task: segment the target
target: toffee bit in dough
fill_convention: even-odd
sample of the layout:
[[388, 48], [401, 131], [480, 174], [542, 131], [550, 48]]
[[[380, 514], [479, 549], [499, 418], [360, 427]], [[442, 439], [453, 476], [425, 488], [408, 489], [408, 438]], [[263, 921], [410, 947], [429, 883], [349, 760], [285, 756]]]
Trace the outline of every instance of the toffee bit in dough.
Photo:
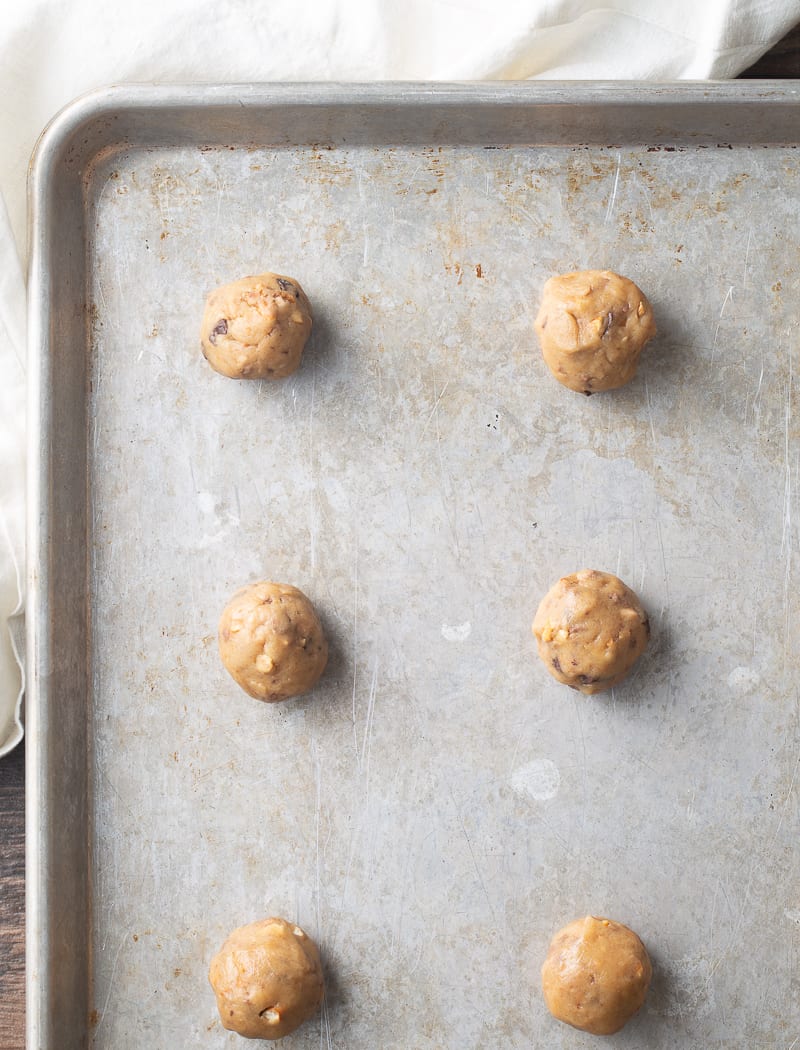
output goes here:
[[322, 626], [311, 602], [300, 590], [290, 585], [263, 581], [246, 586], [235, 593], [222, 613], [219, 625], [219, 650], [225, 668], [244, 691], [254, 698], [270, 702], [279, 701], [307, 692], [315, 685], [323, 672], [328, 658], [328, 647]]
[[559, 579], [540, 602], [531, 630], [537, 640], [539, 655], [551, 675], [560, 682], [586, 694], [595, 694], [611, 688], [623, 680], [646, 647], [650, 636], [649, 619], [636, 594], [614, 575], [596, 570], [583, 570]]
[[542, 988], [547, 1007], [555, 1018], [578, 1029], [597, 1035], [611, 1035], [618, 1031], [633, 1017], [643, 1004], [652, 978], [652, 967], [647, 951], [638, 936], [626, 926], [610, 919], [588, 916], [571, 923], [554, 935], [542, 969]]
[[588, 270], [552, 277], [546, 282], [535, 326], [545, 361], [555, 378], [570, 389], [587, 394], [617, 388], [634, 378], [642, 348], [657, 333], [651, 307], [641, 290], [629, 279], [609, 271]]
[[212, 960], [209, 969], [209, 980], [215, 994], [222, 1027], [249, 1038], [275, 1040], [291, 1033], [318, 1010], [324, 995], [324, 984], [319, 951], [313, 940], [297, 927], [283, 919], [271, 917], [235, 929]]
[[216, 289], [208, 296], [201, 328], [201, 344], [204, 356], [216, 371], [231, 378], [246, 379], [283, 378], [293, 373], [298, 367], [313, 324], [310, 303], [297, 281], [272, 273], [247, 277]]

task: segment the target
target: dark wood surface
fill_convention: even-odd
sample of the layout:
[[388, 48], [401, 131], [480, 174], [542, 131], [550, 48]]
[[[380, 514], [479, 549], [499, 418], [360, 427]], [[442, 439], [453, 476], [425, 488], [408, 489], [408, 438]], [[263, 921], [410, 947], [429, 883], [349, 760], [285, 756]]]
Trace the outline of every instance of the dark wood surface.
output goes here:
[[[24, 782], [25, 764], [23, 747], [0, 761], [0, 1050], [24, 1050]], [[742, 76], [746, 78], [800, 78], [800, 24]]]
[[24, 750], [21, 746], [0, 762], [0, 1050], [21, 1050], [24, 1046], [24, 772]]

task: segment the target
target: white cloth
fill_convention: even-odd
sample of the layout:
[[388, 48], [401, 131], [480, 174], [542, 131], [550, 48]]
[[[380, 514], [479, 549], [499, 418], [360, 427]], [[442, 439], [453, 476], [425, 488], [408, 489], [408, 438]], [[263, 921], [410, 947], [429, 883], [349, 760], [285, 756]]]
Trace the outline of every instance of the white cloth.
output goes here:
[[0, 756], [16, 745], [22, 737], [21, 706], [23, 684], [20, 666], [22, 631], [21, 614], [24, 590], [23, 564], [25, 520], [25, 292], [22, 274], [6, 215], [0, 198]]
[[[735, 77], [800, 20], [800, 0], [529, 0], [292, 0], [269, 4], [264, 0], [142, 0], [125, 5], [99, 0], [23, 0], [6, 8], [0, 33], [0, 191], [6, 202], [11, 231], [24, 258], [25, 175], [36, 137], [55, 112], [78, 94], [114, 82], [227, 82], [301, 80], [625, 79], [698, 79]], [[20, 679], [4, 622], [20, 607], [23, 548], [23, 479], [22, 405], [24, 357], [23, 291], [4, 208], [0, 212], [0, 369], [0, 755], [21, 737], [18, 709]]]

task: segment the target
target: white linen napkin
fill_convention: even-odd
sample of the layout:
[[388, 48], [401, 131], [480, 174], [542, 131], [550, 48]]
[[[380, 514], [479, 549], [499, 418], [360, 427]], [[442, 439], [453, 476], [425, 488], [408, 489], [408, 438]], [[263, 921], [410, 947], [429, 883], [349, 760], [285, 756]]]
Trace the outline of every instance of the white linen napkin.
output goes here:
[[19, 650], [8, 628], [21, 609], [24, 520], [24, 293], [14, 241], [24, 259], [25, 181], [28, 161], [38, 133], [56, 112], [78, 94], [114, 82], [234, 82], [288, 80], [635, 79], [697, 79], [733, 77], [746, 68], [800, 20], [800, 0], [603, 0], [305, 0], [268, 5], [258, 0], [145, 0], [129, 5], [108, 4], [105, 0], [28, 0], [5, 9], [0, 34], [0, 191], [8, 208], [0, 207], [0, 714], [0, 756], [21, 739]]
[[15, 746], [22, 738], [21, 708], [22, 692], [21, 652], [22, 634], [21, 610], [24, 595], [25, 469], [25, 291], [22, 274], [5, 209], [0, 198], [0, 757]]

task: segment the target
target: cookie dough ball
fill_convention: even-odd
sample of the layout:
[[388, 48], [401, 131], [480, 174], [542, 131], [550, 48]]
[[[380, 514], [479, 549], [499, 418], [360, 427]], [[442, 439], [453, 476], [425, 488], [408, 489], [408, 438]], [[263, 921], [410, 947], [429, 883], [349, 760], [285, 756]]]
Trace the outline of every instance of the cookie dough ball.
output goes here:
[[545, 361], [556, 379], [570, 389], [588, 394], [620, 387], [634, 378], [642, 348], [656, 332], [652, 309], [645, 295], [631, 280], [609, 271], [587, 270], [550, 278], [545, 285], [541, 304], [535, 326]]
[[552, 676], [562, 683], [586, 694], [593, 694], [609, 689], [623, 680], [646, 647], [650, 636], [648, 617], [635, 593], [614, 575], [596, 570], [583, 570], [559, 579], [541, 601], [531, 627], [537, 640], [539, 654]]
[[218, 288], [208, 296], [201, 329], [201, 343], [204, 356], [217, 372], [235, 379], [276, 379], [288, 376], [298, 368], [304, 348], [312, 329], [312, 316], [309, 302], [299, 283], [294, 279], [271, 273], [250, 276]]
[[292, 1032], [318, 1010], [324, 995], [324, 984], [319, 952], [315, 943], [301, 928], [281, 918], [268, 918], [234, 929], [211, 962], [208, 977], [216, 996], [218, 1010], [223, 1027], [249, 1038], [275, 1040]]
[[298, 589], [291, 585], [262, 581], [245, 586], [235, 593], [223, 611], [219, 625], [219, 649], [224, 666], [241, 688], [254, 698], [266, 701], [279, 701], [307, 692], [315, 685], [325, 668], [328, 657], [328, 645], [319, 619], [309, 599]]
[[642, 1006], [652, 977], [652, 966], [645, 947], [637, 935], [625, 925], [609, 919], [588, 916], [571, 923], [558, 932], [552, 940], [547, 957], [542, 967], [542, 986], [547, 1007], [555, 1018], [581, 1030], [597, 1035], [610, 1035], [620, 1030]]

